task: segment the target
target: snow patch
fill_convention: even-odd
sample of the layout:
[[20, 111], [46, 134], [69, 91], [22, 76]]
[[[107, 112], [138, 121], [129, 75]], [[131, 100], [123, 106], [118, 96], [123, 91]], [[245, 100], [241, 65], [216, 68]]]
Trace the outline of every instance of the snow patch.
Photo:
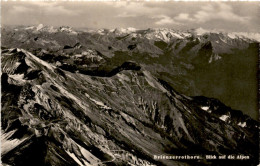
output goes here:
[[39, 24], [36, 29], [37, 31], [41, 30], [44, 26], [43, 24]]
[[233, 33], [228, 33], [228, 37], [232, 39], [235, 39], [239, 37], [235, 34]]
[[209, 106], [203, 106], [200, 108], [206, 111], [209, 109]]
[[76, 156], [75, 154], [70, 152], [66, 150], [67, 154], [75, 161], [81, 166], [84, 166]]
[[242, 122], [244, 123], [240, 122], [236, 125], [243, 127], [243, 128], [246, 127], [246, 122]]
[[163, 31], [159, 33], [162, 35], [162, 40], [167, 41], [165, 42], [169, 42], [169, 38], [167, 36], [167, 32]]
[[136, 125], [135, 120], [131, 117], [123, 112], [120, 112], [120, 113], [127, 122], [131, 124]]
[[72, 30], [72, 28], [71, 27], [64, 26], [60, 27], [60, 30], [59, 28], [60, 32], [65, 32], [76, 35], [78, 33], [76, 31]]
[[120, 81], [122, 82], [123, 80], [126, 81], [130, 81], [130, 80], [126, 75], [122, 73], [123, 74], [119, 73], [116, 75], [118, 76]]
[[193, 36], [189, 33], [185, 32], [184, 31], [181, 35], [185, 37], [185, 38]]
[[87, 98], [88, 98], [95, 103], [101, 107], [101, 108], [106, 109], [113, 109], [109, 107], [104, 104], [103, 102], [99, 101], [96, 100], [92, 98], [86, 93], [85, 94]]
[[105, 30], [103, 29], [98, 29], [96, 32], [101, 35], [105, 35]]
[[212, 54], [209, 60], [209, 63], [211, 63], [218, 60], [222, 59], [222, 57], [217, 54]]
[[209, 113], [213, 112], [211, 111], [213, 110], [209, 110], [210, 107], [208, 106], [202, 106], [201, 109]]
[[183, 38], [180, 34], [171, 32], [170, 34], [173, 36], [174, 36], [180, 39], [184, 39]]
[[34, 26], [30, 26], [30, 27], [25, 28], [25, 30], [30, 30], [34, 29]]
[[11, 150], [16, 147], [23, 142], [29, 138], [27, 137], [20, 139], [15, 139], [9, 140], [9, 138], [18, 130], [13, 130], [7, 133], [3, 133], [5, 132], [2, 130], [1, 131], [1, 151], [2, 155], [5, 154]]
[[128, 27], [127, 30], [131, 32], [135, 32], [137, 29], [132, 27]]
[[223, 116], [219, 117], [219, 119], [226, 122], [226, 120], [230, 117], [227, 115], [221, 115]]
[[226, 38], [222, 37], [220, 37], [220, 40], [224, 43], [228, 43], [228, 40]]
[[15, 65], [15, 67], [17, 67], [22, 63], [20, 62], [16, 62]]
[[53, 26], [51, 26], [48, 30], [49, 33], [53, 33], [57, 32], [56, 28], [55, 30]]
[[99, 160], [100, 159], [98, 159], [94, 156], [88, 151], [84, 149], [84, 148], [79, 145], [78, 146], [82, 154], [85, 158], [86, 159], [91, 163], [89, 164], [87, 161], [83, 160], [85, 165], [90, 165], [91, 164], [91, 165]]
[[24, 74], [15, 74], [13, 75], [9, 75], [9, 77], [18, 81], [21, 81], [22, 82], [26, 80], [23, 80], [24, 76]]

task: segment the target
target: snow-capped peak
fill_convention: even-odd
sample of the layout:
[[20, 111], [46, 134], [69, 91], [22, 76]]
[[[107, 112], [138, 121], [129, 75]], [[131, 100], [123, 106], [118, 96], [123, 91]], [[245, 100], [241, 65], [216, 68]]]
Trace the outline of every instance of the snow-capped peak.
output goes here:
[[233, 39], [240, 39], [238, 38], [242, 39], [247, 40], [249, 39], [250, 40], [254, 40], [260, 42], [260, 33], [244, 32], [224, 32], [220, 30], [211, 29], [213, 30], [206, 29], [199, 27], [201, 28], [198, 28], [194, 30], [195, 34], [199, 36], [210, 33], [215, 33], [219, 34], [221, 33], [227, 36], [228, 38]]
[[233, 39], [236, 38], [250, 39], [253, 40], [260, 42], [260, 33], [256, 33], [244, 32], [233, 32], [226, 34], [229, 35], [227, 36]]
[[162, 28], [156, 28], [152, 29], [151, 28], [147, 29], [145, 34], [144, 37], [146, 37], [148, 39], [158, 40], [162, 40], [166, 42], [172, 41], [171, 40], [172, 38], [179, 39], [183, 39], [187, 37], [190, 37], [191, 35], [191, 34], [185, 31], [180, 31], [172, 29]]
[[44, 26], [43, 24], [39, 24], [36, 28], [37, 31], [41, 30]]
[[77, 34], [78, 33], [74, 31], [74, 29], [73, 31], [71, 27], [67, 26], [61, 26], [59, 29], [60, 32], [65, 32], [73, 34]]
[[53, 26], [46, 26], [42, 24], [38, 24], [40, 25], [27, 27], [26, 26], [25, 30], [33, 30], [34, 33], [43, 32], [47, 32], [52, 33], [57, 32], [57, 28], [56, 30]]

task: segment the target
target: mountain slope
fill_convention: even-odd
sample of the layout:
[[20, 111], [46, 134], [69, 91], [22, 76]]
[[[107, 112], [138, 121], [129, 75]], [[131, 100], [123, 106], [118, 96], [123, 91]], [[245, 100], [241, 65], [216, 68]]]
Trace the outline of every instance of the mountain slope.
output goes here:
[[[245, 165], [253, 165], [257, 163], [258, 128], [258, 123], [240, 111], [236, 111], [226, 106], [216, 99], [201, 96], [195, 97], [189, 97], [180, 94], [165, 80], [157, 77], [148, 70], [146, 65], [131, 61], [119, 61], [113, 64], [109, 64], [105, 56], [100, 55], [99, 68], [87, 67], [88, 72], [83, 72], [77, 69], [65, 70], [61, 66], [39, 58], [27, 50], [21, 49], [2, 49], [2, 109], [1, 114], [2, 160], [3, 164], [16, 165], [73, 165], [125, 165], [129, 164], [140, 165], [235, 165], [241, 162]], [[250, 156], [250, 160], [221, 160], [213, 161], [202, 158], [206, 154], [242, 154]], [[173, 155], [196, 154], [203, 156], [198, 160], [155, 160], [153, 156], [163, 154]], [[96, 61], [90, 61], [89, 66], [92, 62], [96, 65]]]

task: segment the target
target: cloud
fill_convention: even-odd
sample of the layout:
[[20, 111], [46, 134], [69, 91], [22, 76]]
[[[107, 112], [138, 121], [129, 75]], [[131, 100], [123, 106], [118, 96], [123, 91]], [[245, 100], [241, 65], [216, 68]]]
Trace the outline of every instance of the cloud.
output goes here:
[[27, 7], [21, 6], [13, 6], [11, 10], [8, 12], [11, 14], [17, 14], [15, 13], [19, 14], [24, 13], [31, 12], [34, 10], [32, 9]]
[[180, 24], [178, 22], [174, 21], [171, 17], [164, 15], [159, 15], [161, 16], [153, 17], [154, 18], [160, 19], [154, 23], [156, 24], [159, 25], [176, 24]]
[[216, 2], [218, 3], [207, 3], [207, 4], [202, 6], [202, 7], [199, 6], [197, 10], [180, 12], [179, 13], [175, 13], [175, 15], [170, 13], [165, 13], [158, 16], [155, 15], [155, 12], [151, 14], [151, 18], [155, 18], [160, 19], [155, 22], [156, 25], [169, 25], [173, 24], [178, 25], [185, 25], [208, 24], [214, 22], [229, 22], [230, 24], [235, 22], [238, 23], [242, 24], [246, 24], [250, 21], [250, 17], [245, 17], [235, 13], [231, 5], [230, 5], [226, 3]]
[[111, 6], [119, 13], [118, 16], [119, 17], [133, 17], [146, 16], [151, 18], [151, 17], [159, 15], [162, 11], [162, 9], [160, 8], [152, 8], [148, 6], [146, 6], [144, 2], [131, 2], [122, 1], [114, 3], [110, 2], [105, 2], [105, 4], [106, 4], [111, 7]]
[[217, 6], [214, 7], [212, 4], [209, 4], [203, 7], [201, 11], [199, 11], [194, 15], [194, 19], [199, 22], [206, 22], [212, 20], [222, 20], [236, 22], [245, 22], [250, 18], [246, 17], [243, 17], [238, 15], [234, 13], [232, 7], [225, 3], [218, 3]]
[[[54, 26], [65, 25], [80, 27], [103, 28], [126, 27], [135, 27], [139, 29], [144, 29], [153, 27], [164, 28], [188, 29], [201, 27], [208, 29], [216, 28], [231, 31], [249, 31], [259, 31], [259, 20], [257, 16], [259, 15], [259, 3], [251, 3], [247, 4], [223, 2], [200, 2], [196, 3], [176, 2], [149, 2], [141, 1], [137, 2], [129, 1], [106, 2], [108, 1], [98, 2], [74, 2], [72, 6], [72, 2], [50, 1], [39, 1], [13, 2], [9, 1], [2, 3], [2, 22], [9, 25], [18, 24], [38, 24], [38, 22]], [[98, 24], [94, 24], [94, 22], [98, 22]]]
[[194, 19], [190, 17], [190, 14], [186, 13], [181, 13], [177, 16], [173, 18], [176, 20], [181, 21], [194, 21]]
[[232, 7], [225, 3], [216, 3], [212, 4], [208, 4], [202, 7], [199, 11], [195, 13], [193, 17], [192, 18], [190, 14], [184, 13], [178, 14], [180, 15], [174, 18], [180, 21], [193, 21], [199, 23], [205, 23], [205, 22], [217, 20], [235, 22], [242, 22], [242, 23], [247, 21], [251, 18], [247, 17], [240, 16], [236, 14], [235, 14]]
[[251, 18], [241, 16], [235, 13], [231, 5], [227, 3], [219, 2], [213, 3], [207, 3], [201, 6], [197, 6], [197, 10], [195, 9], [191, 11], [187, 10], [175, 9], [180, 12], [172, 12], [172, 10], [168, 10], [168, 8], [164, 10], [161, 8], [166, 6], [150, 6], [143, 2], [123, 2], [113, 3], [107, 3], [110, 5], [114, 4], [114, 8], [120, 11], [119, 12], [116, 17], [123, 18], [132, 18], [137, 17], [144, 16], [148, 18], [156, 19], [154, 23], [156, 25], [182, 25], [190, 23], [191, 24], [200, 24], [204, 23], [206, 24], [209, 22], [216, 21], [237, 22], [241, 23], [245, 23]]
[[54, 6], [47, 8], [45, 8], [44, 12], [45, 12], [51, 15], [68, 15], [72, 16], [79, 15], [80, 13], [80, 11], [71, 10], [67, 9], [63, 6], [57, 5], [58, 6]]
[[80, 14], [80, 11], [74, 10], [67, 8], [64, 7], [64, 6], [57, 2], [48, 2], [36, 1], [38, 2], [32, 1], [34, 2], [28, 2], [22, 5], [16, 5], [12, 6], [9, 10], [9, 13], [12, 14], [17, 15], [22, 13], [24, 14], [28, 14], [34, 12], [34, 13], [38, 13], [40, 12], [46, 15], [50, 15], [54, 16], [59, 15], [63, 15], [70, 16], [68, 15], [74, 16]]
[[115, 17], [118, 17], [125, 18], [130, 17], [137, 17], [137, 15], [136, 14], [126, 13], [128, 12], [124, 12], [119, 14]]
[[251, 19], [248, 17], [238, 16], [240, 15], [235, 14], [232, 7], [225, 3], [210, 3], [202, 7], [201, 8], [201, 9], [193, 13], [181, 13], [176, 16], [172, 19], [173, 22], [192, 23], [207, 23], [207, 22], [219, 20], [222, 21], [234, 22], [245, 23]]

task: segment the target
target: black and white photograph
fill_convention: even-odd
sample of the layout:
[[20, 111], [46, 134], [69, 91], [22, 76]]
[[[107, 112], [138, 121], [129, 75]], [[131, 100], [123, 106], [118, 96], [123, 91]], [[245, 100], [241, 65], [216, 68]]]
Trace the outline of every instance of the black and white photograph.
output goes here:
[[259, 166], [259, 93], [260, 19], [260, 2], [224, 1], [192, 1], [188, 2], [178, 1], [1, 1], [1, 165], [6, 166], [239, 166]]

